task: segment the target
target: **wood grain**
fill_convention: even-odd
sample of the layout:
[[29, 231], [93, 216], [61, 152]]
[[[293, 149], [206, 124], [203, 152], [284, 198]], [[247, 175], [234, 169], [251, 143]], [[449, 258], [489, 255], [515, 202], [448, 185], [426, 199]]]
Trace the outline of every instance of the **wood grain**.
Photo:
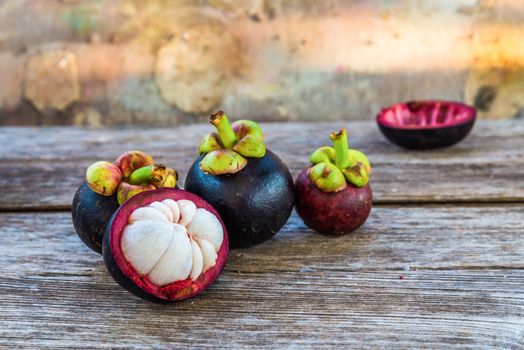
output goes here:
[[201, 296], [186, 302], [162, 306], [143, 301], [120, 289], [107, 274], [100, 257], [83, 246], [72, 230], [69, 213], [0, 213], [0, 288], [2, 295], [0, 306], [0, 347], [85, 348], [260, 347], [414, 348], [477, 349], [520, 349], [524, 344], [524, 204], [509, 205], [383, 206], [375, 208], [366, 224], [354, 234], [337, 238], [326, 238], [308, 230], [294, 213], [282, 232], [270, 241], [250, 249], [232, 251], [226, 269], [217, 282]]
[[[406, 151], [387, 142], [372, 122], [263, 124], [268, 146], [287, 163], [294, 176], [308, 164], [308, 155], [318, 146], [329, 143], [327, 135], [342, 126], [348, 128], [352, 147], [359, 148], [368, 154], [374, 168], [372, 179], [375, 203], [510, 202], [524, 202], [524, 121], [479, 122], [469, 137], [461, 143], [449, 149], [422, 152]], [[180, 174], [182, 183], [188, 168], [196, 156], [196, 150], [200, 137], [211, 130], [211, 125], [200, 124], [168, 129], [111, 129], [101, 130], [70, 128], [2, 128], [0, 135], [0, 193], [0, 210], [41, 209], [68, 209], [75, 190], [82, 181], [85, 169], [93, 161], [103, 159], [111, 160], [124, 151], [132, 149], [141, 149], [150, 153], [159, 161], [176, 167]]]

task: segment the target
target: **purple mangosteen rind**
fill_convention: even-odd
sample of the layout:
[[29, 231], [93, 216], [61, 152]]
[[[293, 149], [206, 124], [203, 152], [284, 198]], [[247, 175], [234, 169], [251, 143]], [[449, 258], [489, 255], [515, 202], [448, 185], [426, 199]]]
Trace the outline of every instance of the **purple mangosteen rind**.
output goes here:
[[469, 134], [473, 127], [476, 119], [476, 111], [474, 107], [458, 102], [431, 100], [422, 100], [396, 104], [382, 109], [378, 114], [376, 120], [381, 131], [388, 140], [404, 148], [420, 150], [441, 148], [451, 146], [461, 141]]
[[369, 215], [372, 207], [372, 191], [369, 183], [362, 187], [357, 187], [350, 184], [343, 189], [335, 192], [326, 192], [318, 188], [310, 179], [308, 174], [309, 168], [305, 168], [297, 177], [295, 183], [295, 207], [297, 212], [307, 226], [312, 229], [322, 234], [338, 236], [350, 233], [357, 229], [365, 222]]
[[92, 191], [85, 180], [76, 192], [72, 204], [72, 219], [75, 231], [85, 245], [97, 253], [102, 254], [102, 242], [106, 226], [110, 220], [114, 212], [118, 209], [119, 205], [115, 193], [111, 196], [105, 196]]
[[[165, 303], [184, 300], [196, 296], [208, 288], [218, 277], [222, 271], [227, 260], [229, 245], [226, 227], [219, 214], [209, 203], [194, 194], [184, 190], [169, 188], [161, 188], [156, 190], [139, 193], [128, 200], [114, 213], [106, 228], [103, 241], [102, 249], [105, 265], [113, 279], [123, 288], [137, 296], [147, 300], [159, 303]], [[183, 199], [192, 201], [198, 208], [202, 208], [213, 214], [220, 222], [224, 233], [222, 245], [217, 253], [217, 259], [214, 266], [203, 273], [195, 280], [189, 278], [171, 283], [165, 286], [157, 286], [152, 283], [147, 276], [139, 276], [123, 254], [120, 243], [124, 228], [126, 227], [128, 218], [135, 209], [146, 206], [156, 201], [166, 199], [179, 200]]]

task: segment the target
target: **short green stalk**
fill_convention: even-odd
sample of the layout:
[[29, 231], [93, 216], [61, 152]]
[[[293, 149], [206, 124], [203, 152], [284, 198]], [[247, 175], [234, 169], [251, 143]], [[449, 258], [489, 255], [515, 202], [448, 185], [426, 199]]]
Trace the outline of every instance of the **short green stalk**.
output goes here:
[[335, 152], [335, 165], [340, 169], [344, 169], [348, 167], [350, 162], [348, 143], [347, 138], [347, 134], [345, 129], [341, 128], [338, 132], [334, 132], [330, 134], [330, 139], [332, 140]]
[[349, 149], [346, 130], [342, 128], [337, 132], [330, 133], [330, 139], [333, 143], [333, 147], [325, 146], [316, 149], [310, 156], [310, 160], [313, 165], [309, 172], [309, 178], [317, 187], [326, 192], [336, 192], [346, 187], [346, 181], [357, 187], [363, 187], [368, 183], [371, 172], [371, 166], [368, 159], [365, 154], [357, 150]]
[[225, 113], [220, 111], [211, 115], [210, 119], [210, 123], [216, 127], [218, 134], [223, 145], [227, 149], [232, 149], [235, 144], [237, 140], [236, 136], [232, 127]]

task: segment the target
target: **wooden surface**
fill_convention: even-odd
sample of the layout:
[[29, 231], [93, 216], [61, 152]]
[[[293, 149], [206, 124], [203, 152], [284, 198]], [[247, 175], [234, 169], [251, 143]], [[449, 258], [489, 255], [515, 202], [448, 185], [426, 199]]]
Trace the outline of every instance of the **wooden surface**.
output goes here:
[[[273, 240], [252, 248], [232, 251], [222, 276], [204, 294], [186, 302], [161, 306], [140, 300], [117, 286], [106, 272], [101, 257], [84, 247], [74, 232], [68, 210], [76, 186], [81, 182], [84, 168], [96, 159], [113, 159], [123, 150], [139, 148], [152, 153], [158, 159], [176, 167], [184, 178], [200, 136], [210, 129], [208, 125], [188, 126], [175, 129], [102, 131], [65, 128], [38, 129], [0, 128], [0, 274], [0, 348], [69, 348], [278, 347], [481, 349], [524, 349], [524, 122], [480, 122], [466, 141], [445, 151], [407, 152], [386, 142], [372, 123], [349, 123], [350, 143], [368, 153], [374, 167], [372, 182], [376, 202], [367, 223], [354, 234], [337, 238], [323, 237], [306, 228], [296, 214]], [[333, 124], [263, 124], [269, 146], [287, 162], [295, 175], [306, 164], [308, 152], [325, 142], [314, 139], [314, 134], [324, 135], [340, 126]]]

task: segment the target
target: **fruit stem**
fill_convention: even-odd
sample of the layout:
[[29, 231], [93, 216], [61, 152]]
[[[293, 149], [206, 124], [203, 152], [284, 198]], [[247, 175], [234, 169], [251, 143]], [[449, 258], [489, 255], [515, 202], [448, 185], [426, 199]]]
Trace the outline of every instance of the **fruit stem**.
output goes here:
[[129, 184], [136, 185], [149, 184], [152, 182], [161, 181], [166, 172], [166, 167], [162, 164], [154, 164], [145, 166], [133, 171], [128, 180]]
[[337, 132], [332, 132], [330, 135], [330, 139], [332, 140], [335, 151], [335, 165], [340, 169], [344, 169], [348, 167], [350, 162], [348, 145], [346, 129], [342, 128]]
[[215, 126], [218, 132], [221, 141], [223, 145], [226, 149], [231, 149], [235, 144], [237, 140], [236, 136], [232, 127], [226, 115], [223, 111], [219, 111], [214, 113], [210, 116], [210, 123]]

